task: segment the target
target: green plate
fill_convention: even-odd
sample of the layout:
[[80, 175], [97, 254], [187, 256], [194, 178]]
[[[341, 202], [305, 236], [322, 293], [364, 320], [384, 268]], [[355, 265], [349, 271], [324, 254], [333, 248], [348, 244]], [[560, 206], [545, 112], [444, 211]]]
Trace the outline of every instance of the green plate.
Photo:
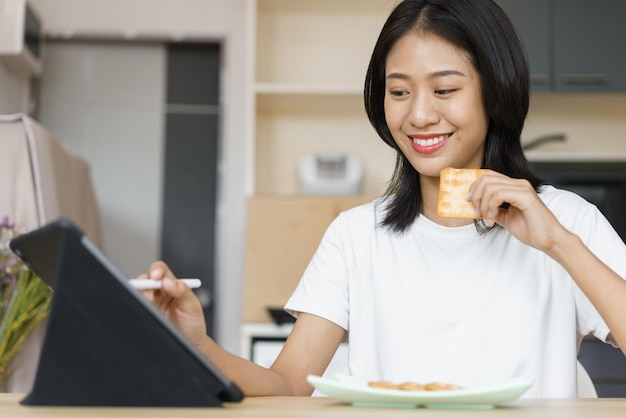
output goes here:
[[486, 409], [512, 401], [527, 391], [533, 385], [533, 380], [525, 377], [520, 377], [494, 383], [478, 385], [455, 390], [437, 391], [407, 391], [391, 389], [372, 388], [367, 385], [368, 381], [364, 379], [341, 374], [335, 374], [328, 378], [311, 375], [307, 376], [307, 380], [319, 391], [333, 398], [356, 406], [375, 407], [415, 408], [420, 406], [432, 408], [477, 409]]

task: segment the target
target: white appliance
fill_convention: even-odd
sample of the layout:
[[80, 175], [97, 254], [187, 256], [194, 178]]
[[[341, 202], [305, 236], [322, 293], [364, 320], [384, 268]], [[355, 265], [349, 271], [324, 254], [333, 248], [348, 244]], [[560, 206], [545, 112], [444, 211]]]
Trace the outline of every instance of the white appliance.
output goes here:
[[315, 195], [355, 195], [360, 194], [361, 190], [364, 169], [362, 160], [357, 157], [338, 153], [322, 153], [302, 156], [299, 161], [298, 169], [300, 192], [304, 194]]

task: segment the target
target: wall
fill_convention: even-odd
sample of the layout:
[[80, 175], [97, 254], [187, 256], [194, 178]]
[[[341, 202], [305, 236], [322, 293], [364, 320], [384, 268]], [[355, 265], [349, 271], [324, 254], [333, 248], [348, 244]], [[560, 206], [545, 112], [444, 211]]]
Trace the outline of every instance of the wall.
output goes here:
[[28, 77], [17, 75], [11, 71], [0, 61], [0, 114], [27, 113], [28, 109], [30, 87], [30, 81]]
[[531, 95], [531, 106], [522, 136], [522, 141], [527, 142], [542, 135], [560, 133], [565, 134], [567, 141], [547, 144], [528, 154], [529, 158], [552, 159], [576, 159], [617, 160], [626, 161], [626, 92], [617, 93], [535, 93]]
[[[14, 72], [0, 59], [0, 114], [25, 113], [28, 111], [28, 101], [30, 89], [30, 81], [29, 76], [19, 75]], [[14, 51], [17, 49], [16, 45], [15, 33], [9, 26], [7, 21], [11, 20], [15, 9], [19, 4], [11, 0], [0, 0], [0, 24], [4, 25], [0, 34], [0, 46], [3, 50]]]
[[220, 40], [224, 45], [223, 68], [223, 107], [221, 161], [220, 174], [217, 243], [217, 292], [216, 297], [217, 339], [226, 348], [232, 351], [238, 351], [239, 335], [245, 206], [244, 185], [245, 170], [242, 155], [246, 126], [240, 122], [246, 107], [246, 75], [245, 70], [248, 66], [246, 53], [245, 0], [32, 0], [33, 5], [42, 17], [49, 35], [67, 36], [73, 34], [117, 39], [149, 37], [178, 39], [182, 36], [207, 40]]
[[101, 215], [104, 250], [113, 263], [129, 277], [137, 277], [160, 255], [161, 234], [164, 145], [163, 134], [165, 99], [166, 47], [160, 42], [49, 41], [46, 45], [46, 67], [41, 79], [38, 103], [38, 120], [52, 133], [88, 161]]

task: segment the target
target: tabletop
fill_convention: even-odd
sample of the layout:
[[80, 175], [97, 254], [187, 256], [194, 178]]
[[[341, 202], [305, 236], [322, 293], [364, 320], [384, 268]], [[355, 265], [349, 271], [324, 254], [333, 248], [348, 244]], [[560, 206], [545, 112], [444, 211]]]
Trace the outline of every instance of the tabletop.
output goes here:
[[114, 417], [118, 418], [135, 417], [192, 417], [231, 418], [244, 417], [248, 418], [261, 417], [279, 418], [284, 417], [331, 417], [357, 417], [361, 418], [376, 417], [435, 417], [439, 418], [458, 417], [487, 416], [495, 418], [508, 417], [551, 417], [566, 418], [589, 417], [618, 418], [626, 417], [626, 398], [612, 399], [606, 398], [584, 399], [520, 399], [505, 405], [486, 410], [409, 408], [405, 409], [389, 408], [370, 408], [354, 407], [326, 397], [269, 397], [247, 398], [241, 403], [226, 403], [223, 408], [142, 408], [58, 407], [23, 406], [18, 403], [25, 396], [20, 394], [2, 393], [0, 397], [0, 418], [71, 417]]

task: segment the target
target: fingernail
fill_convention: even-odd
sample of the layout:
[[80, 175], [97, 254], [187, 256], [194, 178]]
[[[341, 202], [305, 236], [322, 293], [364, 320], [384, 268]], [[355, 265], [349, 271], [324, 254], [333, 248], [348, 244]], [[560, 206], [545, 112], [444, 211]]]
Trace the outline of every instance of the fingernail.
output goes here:
[[150, 278], [155, 279], [157, 279], [163, 276], [163, 271], [160, 269], [155, 269], [151, 271], [150, 272]]

